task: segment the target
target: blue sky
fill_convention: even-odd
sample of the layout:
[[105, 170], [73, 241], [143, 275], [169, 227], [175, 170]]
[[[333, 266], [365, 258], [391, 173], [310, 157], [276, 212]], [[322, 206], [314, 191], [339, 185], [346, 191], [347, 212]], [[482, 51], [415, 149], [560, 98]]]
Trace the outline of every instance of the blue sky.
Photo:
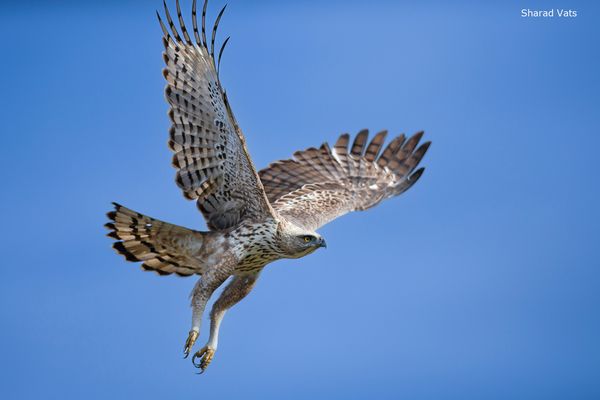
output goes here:
[[[221, 76], [258, 168], [297, 150], [333, 140], [342, 132], [388, 129], [396, 134], [424, 129], [433, 144], [423, 163], [428, 168], [420, 182], [407, 193], [367, 212], [351, 214], [321, 229], [329, 248], [300, 260], [281, 261], [267, 267], [252, 294], [229, 312], [223, 324], [219, 350], [207, 373], [200, 377], [180, 354], [191, 321], [187, 298], [195, 279], [157, 277], [113, 254], [102, 226], [111, 201], [117, 201], [148, 215], [196, 229], [205, 229], [201, 216], [175, 185], [166, 142], [168, 125], [163, 90], [160, 30], [154, 15], [159, 2], [42, 2], [2, 4], [0, 14], [4, 58], [0, 68], [3, 90], [1, 163], [4, 255], [0, 288], [1, 347], [0, 390], [3, 398], [124, 399], [136, 398], [387, 399], [599, 398], [600, 394], [600, 266], [598, 260], [599, 186], [599, 7], [591, 2], [460, 2], [324, 1], [320, 2], [230, 1], [221, 26], [221, 38], [232, 35], [222, 63]], [[519, 16], [521, 7], [578, 9], [575, 19], [524, 19]], [[213, 18], [222, 4], [213, 0], [208, 10]]]

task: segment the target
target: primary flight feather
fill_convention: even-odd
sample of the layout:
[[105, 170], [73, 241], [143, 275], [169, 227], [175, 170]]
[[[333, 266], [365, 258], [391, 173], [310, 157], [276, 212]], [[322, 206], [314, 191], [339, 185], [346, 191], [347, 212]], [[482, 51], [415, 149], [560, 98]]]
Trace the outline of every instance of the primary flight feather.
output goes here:
[[264, 266], [279, 259], [302, 257], [325, 245], [325, 241], [315, 230], [338, 217], [355, 210], [365, 210], [388, 198], [399, 195], [410, 188], [422, 175], [424, 168], [416, 169], [431, 142], [420, 143], [422, 131], [407, 139], [404, 135], [396, 136], [384, 147], [387, 131], [378, 132], [369, 142], [367, 129], [359, 132], [352, 142], [348, 134], [341, 135], [332, 148], [326, 143], [318, 147], [296, 152], [291, 159], [277, 161], [257, 173], [245, 143], [245, 139], [233, 114], [219, 78], [218, 68], [223, 50], [229, 38], [225, 40], [215, 61], [215, 41], [218, 25], [225, 8], [218, 15], [208, 44], [206, 33], [207, 0], [203, 5], [200, 32], [198, 28], [196, 0], [192, 4], [192, 36], [185, 26], [178, 0], [176, 4], [178, 30], [165, 2], [164, 19], [157, 13], [163, 35], [166, 87], [165, 91], [171, 123], [169, 146], [173, 152], [173, 166], [177, 169], [176, 182], [186, 198], [195, 200], [211, 231], [202, 232], [156, 220], [115, 203], [115, 210], [108, 213], [110, 237], [116, 239], [113, 248], [129, 261], [142, 262], [142, 268], [163, 275], [176, 274], [182, 276], [201, 275], [192, 293], [192, 326], [184, 347], [185, 357], [189, 355], [199, 335], [202, 316], [206, 305], [213, 292], [228, 279], [232, 278], [212, 307], [209, 341], [192, 358], [194, 365], [204, 371], [212, 360], [218, 345], [219, 328], [226, 311], [246, 296], [251, 291]]

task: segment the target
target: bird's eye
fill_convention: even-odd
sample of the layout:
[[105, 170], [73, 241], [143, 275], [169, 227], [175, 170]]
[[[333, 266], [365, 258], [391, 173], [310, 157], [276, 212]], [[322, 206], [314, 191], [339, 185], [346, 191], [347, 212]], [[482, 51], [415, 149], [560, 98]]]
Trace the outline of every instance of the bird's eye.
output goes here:
[[305, 243], [307, 243], [311, 242], [313, 238], [311, 237], [313, 236], [304, 236], [303, 240], [304, 240]]

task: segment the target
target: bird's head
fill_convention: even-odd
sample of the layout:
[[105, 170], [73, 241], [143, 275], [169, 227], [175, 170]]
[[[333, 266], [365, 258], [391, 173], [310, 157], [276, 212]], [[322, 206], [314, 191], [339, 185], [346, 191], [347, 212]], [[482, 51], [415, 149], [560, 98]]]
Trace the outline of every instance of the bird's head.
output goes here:
[[309, 254], [322, 247], [326, 247], [326, 243], [322, 236], [315, 232], [293, 225], [291, 226], [287, 226], [282, 233], [281, 238], [281, 245], [289, 258], [299, 258]]

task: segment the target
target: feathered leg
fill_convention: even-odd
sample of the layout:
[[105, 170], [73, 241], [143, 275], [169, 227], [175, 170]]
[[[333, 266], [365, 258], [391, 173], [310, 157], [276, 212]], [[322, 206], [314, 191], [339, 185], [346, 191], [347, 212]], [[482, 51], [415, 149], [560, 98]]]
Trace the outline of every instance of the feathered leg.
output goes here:
[[235, 268], [236, 262], [232, 256], [224, 256], [219, 264], [203, 274], [201, 279], [196, 284], [191, 294], [192, 320], [192, 327], [188, 335], [184, 348], [184, 356], [187, 357], [199, 335], [203, 313], [206, 305], [213, 292], [229, 277]]
[[[243, 299], [253, 288], [259, 276], [259, 272], [251, 274], [235, 276], [227, 286], [214, 304], [211, 311], [211, 320], [210, 335], [208, 343], [194, 355], [193, 359], [194, 365], [204, 371], [208, 366], [212, 360], [217, 349], [220, 325], [227, 310]], [[195, 358], [200, 358], [200, 362], [196, 363]]]

